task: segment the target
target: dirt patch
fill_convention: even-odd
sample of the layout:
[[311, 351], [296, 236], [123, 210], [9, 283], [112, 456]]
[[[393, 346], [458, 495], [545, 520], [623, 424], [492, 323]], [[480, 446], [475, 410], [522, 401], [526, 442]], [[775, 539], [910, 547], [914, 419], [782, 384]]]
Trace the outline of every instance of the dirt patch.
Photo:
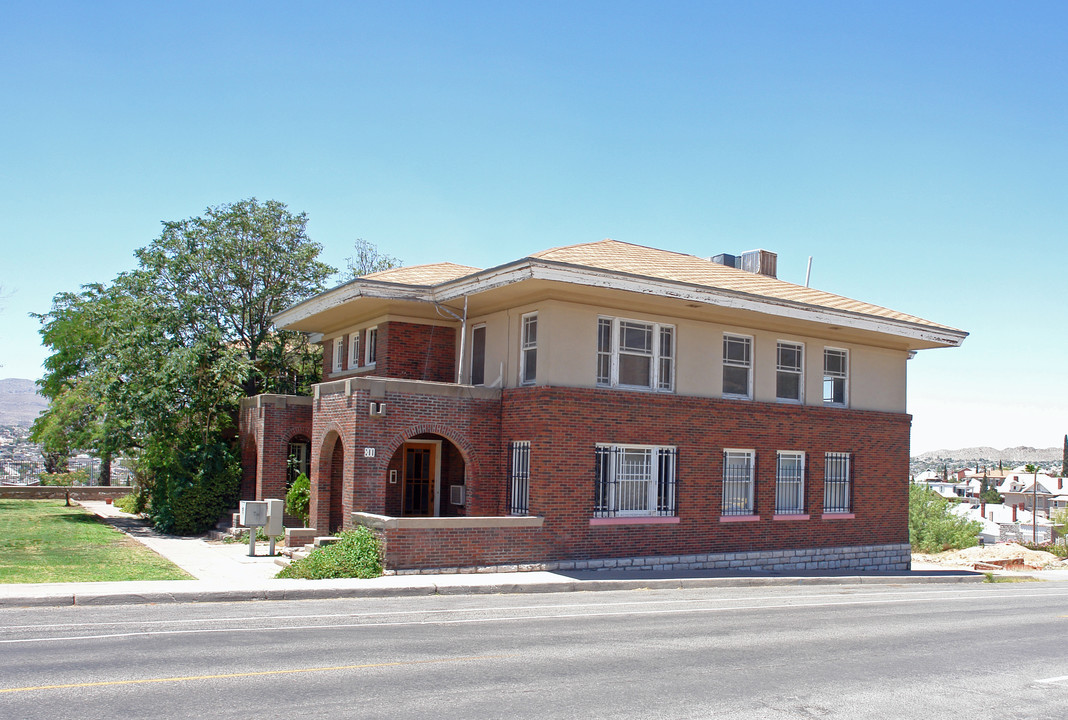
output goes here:
[[1026, 570], [1059, 569], [1068, 567], [1067, 563], [1054, 554], [1043, 551], [1031, 550], [1015, 543], [999, 543], [991, 546], [966, 548], [962, 550], [953, 550], [935, 554], [917, 553], [913, 555], [914, 561], [975, 570]]

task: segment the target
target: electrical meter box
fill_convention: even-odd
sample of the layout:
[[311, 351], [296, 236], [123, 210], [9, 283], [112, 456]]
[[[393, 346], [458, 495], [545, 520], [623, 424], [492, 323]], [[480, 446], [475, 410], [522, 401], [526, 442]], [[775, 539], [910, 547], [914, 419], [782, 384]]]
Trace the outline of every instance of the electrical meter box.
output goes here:
[[284, 533], [283, 522], [284, 504], [281, 499], [268, 499], [264, 501], [267, 505], [267, 513], [265, 533], [268, 537], [280, 536]]
[[255, 527], [267, 525], [268, 507], [267, 501], [241, 501], [239, 513], [239, 521], [242, 526], [247, 527]]

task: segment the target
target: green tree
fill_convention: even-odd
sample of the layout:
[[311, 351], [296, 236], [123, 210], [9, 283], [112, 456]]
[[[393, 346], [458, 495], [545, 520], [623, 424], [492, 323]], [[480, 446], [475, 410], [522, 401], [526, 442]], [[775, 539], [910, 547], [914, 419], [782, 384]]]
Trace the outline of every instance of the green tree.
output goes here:
[[974, 546], [978, 544], [978, 535], [982, 527], [981, 523], [969, 520], [952, 512], [951, 505], [947, 500], [929, 489], [910, 482], [909, 489], [909, 532], [910, 542], [914, 551], [931, 553]]
[[51, 311], [40, 316], [43, 343], [53, 350], [40, 386], [52, 402], [40, 422], [40, 434], [65, 432], [76, 447], [96, 447], [103, 457], [120, 451], [136, 458], [138, 480], [154, 525], [166, 532], [195, 533], [211, 525], [236, 498], [241, 469], [233, 438], [233, 427], [241, 397], [287, 381], [293, 388], [305, 388], [318, 379], [319, 366], [305, 339], [271, 330], [270, 316], [320, 289], [333, 269], [317, 260], [320, 248], [305, 235], [306, 216], [290, 214], [282, 203], [251, 200], [207, 209], [204, 217], [165, 223], [162, 236], [138, 252], [139, 267], [118, 277], [109, 285], [87, 285], [80, 294], [57, 294]]
[[366, 241], [361, 238], [356, 240], [354, 244], [354, 255], [346, 259], [348, 274], [349, 279], [359, 277], [373, 273], [399, 267], [403, 264], [399, 259], [388, 255], [380, 251], [375, 244]]

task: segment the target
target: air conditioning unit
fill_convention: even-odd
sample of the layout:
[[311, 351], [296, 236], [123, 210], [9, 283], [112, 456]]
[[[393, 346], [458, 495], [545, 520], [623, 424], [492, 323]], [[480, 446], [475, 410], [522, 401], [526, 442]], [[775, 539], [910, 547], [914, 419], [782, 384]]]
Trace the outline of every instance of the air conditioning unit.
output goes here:
[[465, 504], [465, 485], [450, 485], [450, 503], [453, 505], [459, 505], [461, 506]]
[[386, 405], [384, 402], [374, 401], [369, 402], [369, 413], [370, 417], [384, 417], [386, 413]]

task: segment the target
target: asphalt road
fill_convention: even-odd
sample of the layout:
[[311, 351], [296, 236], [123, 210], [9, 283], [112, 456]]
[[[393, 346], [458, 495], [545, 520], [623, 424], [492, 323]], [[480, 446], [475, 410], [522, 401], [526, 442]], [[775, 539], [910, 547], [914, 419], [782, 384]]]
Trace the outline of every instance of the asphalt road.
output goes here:
[[459, 596], [285, 602], [0, 610], [0, 718], [13, 718], [513, 718], [1059, 718], [1068, 706], [1068, 583], [986, 585], [848, 586], [574, 593], [545, 595]]

